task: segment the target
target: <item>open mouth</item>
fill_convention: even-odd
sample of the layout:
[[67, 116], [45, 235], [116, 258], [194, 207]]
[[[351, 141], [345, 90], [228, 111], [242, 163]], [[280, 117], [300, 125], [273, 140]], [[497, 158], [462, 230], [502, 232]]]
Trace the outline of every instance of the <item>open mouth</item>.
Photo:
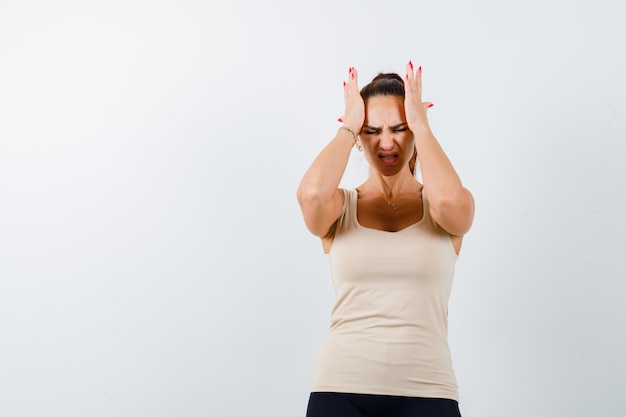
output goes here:
[[386, 165], [392, 165], [396, 163], [398, 159], [398, 154], [396, 153], [391, 153], [387, 154], [379, 154], [378, 156], [382, 163]]

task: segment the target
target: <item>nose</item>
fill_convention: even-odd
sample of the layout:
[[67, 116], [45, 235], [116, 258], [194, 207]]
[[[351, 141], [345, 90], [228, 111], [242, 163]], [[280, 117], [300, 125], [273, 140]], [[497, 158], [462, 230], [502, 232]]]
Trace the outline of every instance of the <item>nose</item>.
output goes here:
[[381, 133], [380, 138], [380, 140], [379, 145], [382, 150], [392, 150], [394, 146], [394, 142], [393, 133], [387, 130], [385, 130]]

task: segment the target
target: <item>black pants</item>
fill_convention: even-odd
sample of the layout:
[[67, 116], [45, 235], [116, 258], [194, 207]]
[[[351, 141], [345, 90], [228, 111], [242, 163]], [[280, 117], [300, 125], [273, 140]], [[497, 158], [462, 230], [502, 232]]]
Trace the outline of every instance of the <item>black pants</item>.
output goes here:
[[450, 399], [411, 397], [381, 395], [321, 392], [315, 392], [310, 395], [306, 417], [461, 417], [457, 401]]

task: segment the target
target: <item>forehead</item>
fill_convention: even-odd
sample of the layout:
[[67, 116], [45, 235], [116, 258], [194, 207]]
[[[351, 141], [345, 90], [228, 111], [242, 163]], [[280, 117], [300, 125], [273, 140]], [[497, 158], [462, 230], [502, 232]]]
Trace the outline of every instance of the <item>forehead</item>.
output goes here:
[[395, 124], [405, 122], [404, 101], [404, 97], [394, 96], [375, 96], [367, 99], [365, 103], [366, 119], [366, 124], [371, 126], [374, 125]]

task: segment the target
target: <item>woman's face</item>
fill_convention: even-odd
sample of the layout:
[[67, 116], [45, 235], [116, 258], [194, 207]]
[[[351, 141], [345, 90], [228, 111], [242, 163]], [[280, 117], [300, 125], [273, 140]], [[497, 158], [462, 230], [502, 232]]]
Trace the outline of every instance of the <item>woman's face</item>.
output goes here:
[[371, 167], [385, 176], [395, 175], [403, 169], [407, 168], [414, 151], [414, 137], [407, 124], [404, 108], [404, 98], [396, 96], [374, 96], [367, 99], [365, 106], [365, 121], [360, 136], [365, 155]]

